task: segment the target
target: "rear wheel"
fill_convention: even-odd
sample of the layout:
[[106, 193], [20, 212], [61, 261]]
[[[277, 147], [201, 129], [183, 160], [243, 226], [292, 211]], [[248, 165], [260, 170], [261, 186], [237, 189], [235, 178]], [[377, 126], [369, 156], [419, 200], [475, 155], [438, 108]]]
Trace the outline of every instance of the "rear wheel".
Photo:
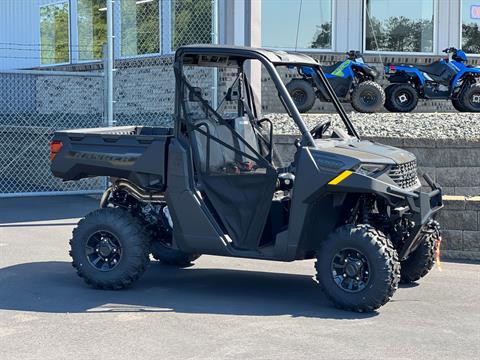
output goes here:
[[466, 110], [463, 111], [474, 112], [480, 112], [480, 84], [477, 83], [472, 85], [460, 93], [458, 100], [461, 106]]
[[441, 239], [438, 223], [432, 222], [429, 226], [428, 233], [424, 234], [422, 241], [415, 251], [405, 260], [401, 262], [401, 282], [406, 284], [415, 282], [428, 274], [435, 264], [436, 253], [440, 245]]
[[352, 93], [351, 98], [352, 107], [358, 112], [367, 113], [371, 113], [378, 112], [383, 106], [385, 102], [385, 93], [382, 87], [377, 83], [373, 81], [365, 81], [356, 86]]
[[389, 239], [383, 233], [368, 225], [362, 225], [354, 226], [348, 225], [339, 228], [330, 234], [319, 250], [317, 256], [317, 261], [315, 265], [317, 273], [316, 277], [323, 290], [336, 306], [343, 309], [361, 312], [374, 310], [387, 303], [396, 291], [400, 277], [400, 266], [397, 253]]
[[105, 289], [121, 289], [129, 286], [143, 274], [149, 264], [149, 239], [138, 220], [126, 211], [118, 208], [103, 208], [89, 214], [79, 222], [73, 232], [73, 236], [70, 242], [71, 248], [70, 254], [73, 260], [72, 265], [77, 270], [77, 274], [84, 279], [86, 283], [96, 288]]
[[299, 112], [303, 113], [308, 112], [312, 108], [314, 104], [316, 99], [316, 95], [313, 87], [311, 83], [304, 79], [292, 79], [286, 86], [286, 87], [294, 102]]
[[385, 107], [388, 111], [393, 112], [409, 112], [413, 111], [416, 107], [418, 103], [418, 95], [416, 90], [409, 84], [405, 84], [393, 84], [389, 85], [385, 91], [386, 95]]

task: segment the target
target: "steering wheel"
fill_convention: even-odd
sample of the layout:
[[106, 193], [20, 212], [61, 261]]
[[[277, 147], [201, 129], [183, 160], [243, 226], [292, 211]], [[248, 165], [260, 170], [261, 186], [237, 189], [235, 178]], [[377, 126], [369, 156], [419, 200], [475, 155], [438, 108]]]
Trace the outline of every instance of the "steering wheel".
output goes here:
[[330, 126], [331, 124], [331, 120], [325, 120], [321, 122], [320, 122], [316, 125], [310, 131], [311, 134], [314, 139], [320, 139], [324, 136], [323, 135]]

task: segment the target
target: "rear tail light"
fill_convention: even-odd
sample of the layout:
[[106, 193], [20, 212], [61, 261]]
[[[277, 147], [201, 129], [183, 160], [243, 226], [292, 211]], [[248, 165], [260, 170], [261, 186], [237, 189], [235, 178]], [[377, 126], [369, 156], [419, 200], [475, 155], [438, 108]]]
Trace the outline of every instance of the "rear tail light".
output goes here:
[[63, 144], [61, 141], [53, 140], [52, 140], [50, 144], [50, 161], [53, 161], [58, 153], [60, 152], [63, 146]]

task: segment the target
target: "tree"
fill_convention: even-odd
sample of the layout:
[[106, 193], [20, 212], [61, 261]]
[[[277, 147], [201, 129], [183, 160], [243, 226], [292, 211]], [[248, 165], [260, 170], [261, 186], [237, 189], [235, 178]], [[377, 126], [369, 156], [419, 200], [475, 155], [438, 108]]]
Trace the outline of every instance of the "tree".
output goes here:
[[41, 7], [40, 12], [41, 21], [40, 22], [40, 28], [41, 46], [40, 50], [41, 54], [41, 64], [51, 64], [68, 62], [70, 58], [69, 53], [69, 34], [68, 3], [64, 3], [60, 4], [49, 5]]
[[331, 47], [331, 28], [332, 30], [331, 22], [329, 22], [319, 25], [321, 26], [317, 26], [317, 30], [315, 34], [314, 39], [311, 44], [309, 48], [317, 48], [322, 49]]
[[480, 32], [479, 25], [474, 23], [464, 24], [463, 23], [462, 28], [463, 39], [462, 44], [463, 50], [468, 53], [480, 54]]
[[403, 52], [412, 51], [417, 52], [432, 51], [433, 47], [433, 20], [420, 19], [418, 20], [413, 20], [403, 16], [398, 17], [391, 17], [383, 21], [383, 22], [375, 18], [369, 18], [367, 24], [366, 49], [370, 50], [385, 51], [399, 51]]
[[212, 43], [212, 6], [211, 0], [177, 0], [174, 2], [173, 15], [173, 22], [174, 26], [173, 31], [173, 48], [175, 49], [183, 45], [197, 43], [202, 44], [207, 43]]
[[383, 50], [385, 47], [385, 43], [386, 35], [383, 27], [382, 22], [374, 17], [367, 17], [368, 21], [366, 25], [366, 50]]

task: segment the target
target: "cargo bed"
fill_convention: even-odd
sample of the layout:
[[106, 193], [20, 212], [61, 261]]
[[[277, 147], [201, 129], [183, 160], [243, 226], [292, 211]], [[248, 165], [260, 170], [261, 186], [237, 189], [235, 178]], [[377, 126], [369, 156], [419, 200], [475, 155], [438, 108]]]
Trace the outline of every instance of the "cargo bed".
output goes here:
[[164, 191], [165, 185], [168, 144], [173, 135], [173, 129], [161, 127], [133, 126], [68, 130], [55, 132], [51, 145], [52, 156], [56, 160], [52, 162], [51, 169], [54, 175], [65, 180], [76, 180], [89, 177], [104, 176], [124, 178], [144, 188], [157, 191]]

